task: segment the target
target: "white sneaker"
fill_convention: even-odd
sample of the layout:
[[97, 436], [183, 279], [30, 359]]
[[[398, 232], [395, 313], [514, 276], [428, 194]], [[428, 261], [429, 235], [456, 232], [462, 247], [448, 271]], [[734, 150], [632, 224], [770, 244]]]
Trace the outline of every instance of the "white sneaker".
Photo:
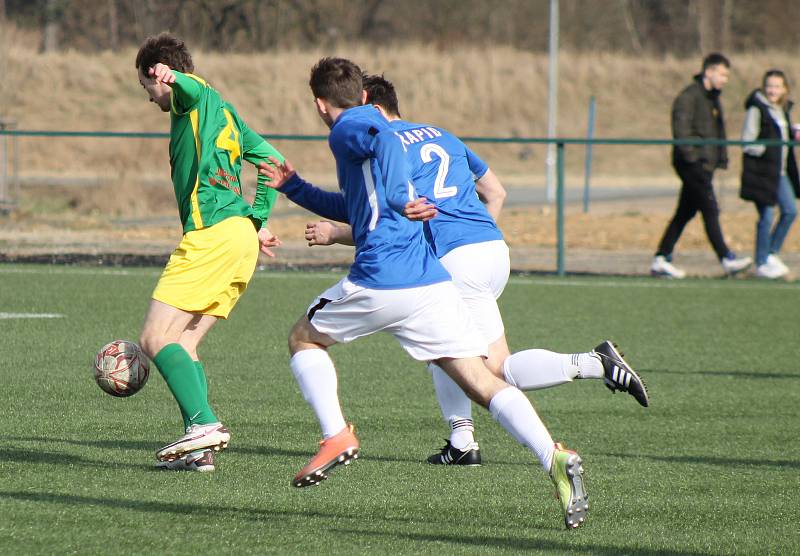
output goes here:
[[650, 268], [651, 275], [655, 276], [679, 279], [685, 278], [686, 274], [683, 270], [678, 268], [673, 265], [663, 256], [655, 256]]
[[219, 451], [227, 447], [230, 439], [230, 434], [228, 429], [220, 423], [205, 425], [192, 425], [186, 429], [186, 434], [174, 442], [162, 447], [156, 454], [156, 459], [160, 461], [171, 461], [180, 458], [189, 453], [206, 449], [211, 449], [215, 451]]
[[752, 257], [737, 257], [732, 259], [724, 258], [721, 261], [722, 266], [726, 274], [732, 276], [748, 268], [752, 265]]
[[773, 279], [777, 279], [787, 274], [780, 268], [767, 262], [765, 264], [757, 266], [756, 271], [756, 276], [760, 278]]
[[789, 269], [778, 256], [774, 254], [770, 254], [767, 258], [766, 263], [774, 268], [781, 270], [783, 274], [782, 275], [788, 274], [790, 270]]
[[180, 458], [170, 461], [158, 461], [155, 465], [157, 469], [183, 471], [208, 472], [212, 472], [215, 470], [214, 459], [214, 452], [210, 449], [205, 449], [187, 454]]

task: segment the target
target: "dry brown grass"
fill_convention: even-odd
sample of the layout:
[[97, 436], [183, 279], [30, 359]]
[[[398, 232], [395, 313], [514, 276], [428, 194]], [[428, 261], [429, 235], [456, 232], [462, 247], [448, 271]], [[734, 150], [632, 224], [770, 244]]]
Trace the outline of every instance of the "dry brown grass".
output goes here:
[[[317, 50], [248, 55], [198, 52], [195, 56], [198, 72], [215, 85], [237, 108], [253, 128], [266, 133], [324, 134], [325, 130], [312, 107], [307, 82], [309, 68], [322, 55], [348, 56], [370, 71], [384, 71], [397, 85], [403, 111], [408, 119], [436, 123], [460, 135], [539, 136], [546, 134], [547, 56], [508, 48], [439, 50], [419, 45], [408, 45], [402, 48], [377, 49], [355, 46], [335, 52]], [[12, 28], [7, 32], [6, 71], [0, 99], [0, 113], [16, 119], [22, 129], [166, 131], [167, 119], [146, 101], [133, 70], [134, 51], [88, 55], [77, 52], [37, 55], [33, 37]], [[588, 100], [594, 94], [598, 104], [597, 136], [659, 138], [669, 136], [669, 109], [672, 99], [698, 67], [698, 60], [628, 56], [607, 53], [579, 54], [563, 52], [560, 59], [559, 135], [569, 136], [585, 135]], [[30, 173], [65, 172], [80, 174], [129, 172], [157, 175], [164, 171], [164, 146], [153, 140], [104, 141], [30, 139], [23, 146], [23, 170]], [[768, 67], [783, 67], [790, 76], [800, 75], [800, 60], [788, 54], [775, 52], [735, 56], [731, 82], [723, 97], [731, 136], [737, 136], [741, 123], [743, 99]], [[595, 170], [598, 179], [620, 175], [644, 177], [670, 174], [665, 147], [605, 147], [596, 149]], [[479, 145], [481, 151], [501, 173], [528, 175], [541, 182], [544, 147]], [[326, 149], [288, 143], [280, 145], [311, 171], [331, 171]], [[578, 175], [582, 170], [582, 149], [575, 147], [568, 152], [570, 167]]]
[[[307, 85], [309, 67], [324, 54], [349, 57], [369, 71], [383, 72], [396, 83], [404, 115], [411, 120], [433, 122], [461, 135], [514, 136], [544, 136], [547, 125], [547, 56], [506, 48], [447, 50], [409, 44], [401, 48], [370, 49], [359, 45], [332, 52], [319, 50], [291, 51], [252, 55], [195, 52], [197, 72], [216, 86], [236, 107], [252, 128], [265, 133], [326, 134], [326, 130], [316, 116]], [[77, 52], [37, 55], [35, 37], [9, 26], [4, 35], [3, 77], [0, 81], [0, 115], [16, 119], [22, 129], [167, 131], [167, 117], [147, 102], [133, 69], [134, 51], [88, 55]], [[53, 139], [21, 138], [21, 175], [105, 176], [105, 185], [98, 188], [26, 189], [22, 219], [45, 223], [39, 212], [70, 211], [78, 217], [65, 219], [66, 225], [80, 228], [80, 222], [108, 223], [125, 216], [174, 215], [165, 140]], [[585, 135], [588, 100], [594, 94], [598, 103], [597, 137], [668, 138], [671, 100], [696, 71], [700, 60], [670, 57], [635, 57], [606, 53], [579, 54], [563, 52], [560, 66], [559, 135], [571, 137]], [[669, 165], [668, 147], [595, 147], [594, 183], [598, 185], [653, 185], [678, 184]], [[800, 76], [800, 60], [786, 53], [766, 52], [734, 56], [731, 81], [723, 96], [730, 137], [738, 136], [743, 113], [741, 103], [767, 68], [780, 67], [792, 78]], [[647, 210], [623, 217], [624, 232], [611, 225], [598, 231], [577, 214], [568, 219], [567, 240], [583, 243], [601, 240], [595, 234], [608, 233], [608, 245], [653, 246], [666, 223], [667, 213], [650, 216]], [[544, 183], [544, 149], [543, 145], [474, 145], [507, 184], [539, 186]], [[306, 176], [333, 186], [334, 165], [325, 143], [277, 142], [278, 146]], [[511, 212], [501, 222], [512, 242], [547, 244], [554, 242], [552, 216]], [[742, 246], [752, 242], [752, 214], [728, 223], [726, 230]], [[570, 183], [582, 183], [583, 148], [570, 147], [567, 152]], [[731, 149], [732, 168], [720, 176], [732, 191], [738, 181], [738, 149]], [[703, 230], [688, 231], [687, 244], [704, 246]], [[291, 216], [282, 230], [291, 236], [300, 235]], [[142, 180], [154, 181], [161, 186], [142, 189]], [[592, 227], [594, 236], [583, 238], [586, 228]]]

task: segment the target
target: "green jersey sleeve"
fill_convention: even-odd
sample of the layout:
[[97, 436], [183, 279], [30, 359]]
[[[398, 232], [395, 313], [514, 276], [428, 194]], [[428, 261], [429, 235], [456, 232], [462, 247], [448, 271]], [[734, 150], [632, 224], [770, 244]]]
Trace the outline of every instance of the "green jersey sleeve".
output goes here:
[[[283, 163], [284, 157], [276, 149], [258, 134], [250, 129], [245, 123], [241, 121], [242, 153], [243, 159], [255, 165], [261, 162], [269, 162], [267, 157], [273, 157]], [[256, 193], [252, 204], [254, 220], [260, 221], [262, 227], [266, 223], [278, 193], [273, 189], [265, 185], [269, 179], [259, 173]]]
[[171, 97], [172, 111], [178, 115], [183, 115], [190, 111], [200, 100], [203, 89], [206, 85], [204, 80], [191, 74], [186, 74], [173, 70], [176, 79], [174, 83], [170, 85], [172, 92]]

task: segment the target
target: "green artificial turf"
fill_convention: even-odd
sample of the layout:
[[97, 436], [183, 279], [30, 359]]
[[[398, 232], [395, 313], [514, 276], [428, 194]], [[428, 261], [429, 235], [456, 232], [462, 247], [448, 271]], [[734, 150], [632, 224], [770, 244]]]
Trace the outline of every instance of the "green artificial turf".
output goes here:
[[293, 475], [316, 450], [320, 431], [288, 368], [286, 337], [289, 329], [317, 294], [340, 278], [336, 273], [259, 272], [230, 320], [216, 325], [201, 348], [214, 409], [232, 431], [231, 447], [217, 458], [218, 471], [208, 474], [155, 471], [154, 450], [180, 435], [180, 413], [156, 369], [142, 392], [124, 400], [110, 397], [94, 384], [91, 366], [95, 352], [112, 338], [136, 339], [159, 269], [128, 270], [0, 265], [0, 313], [61, 313], [60, 318], [0, 318], [0, 554], [151, 554], [155, 553], [406, 554], [582, 553], [587, 554], [786, 554], [800, 551], [795, 493], [800, 485], [800, 371], [798, 341], [800, 317], [800, 285], [740, 280], [690, 280], [670, 282], [639, 278], [579, 277], [514, 277], [500, 300], [512, 351], [536, 346], [566, 352], [589, 350], [606, 337], [615, 340], [649, 385], [652, 407], [644, 409], [625, 393], [611, 394], [600, 381], [582, 381], [528, 394], [554, 437], [582, 454], [591, 504], [588, 522], [576, 531], [566, 531], [549, 479], [529, 452], [514, 442], [482, 408], [473, 410], [484, 463], [480, 468], [449, 468], [423, 463], [447, 436], [425, 366], [409, 359], [390, 336], [378, 335], [330, 350], [340, 374], [340, 394], [347, 419], [356, 424], [362, 457], [315, 488], [297, 489], [289, 485]]

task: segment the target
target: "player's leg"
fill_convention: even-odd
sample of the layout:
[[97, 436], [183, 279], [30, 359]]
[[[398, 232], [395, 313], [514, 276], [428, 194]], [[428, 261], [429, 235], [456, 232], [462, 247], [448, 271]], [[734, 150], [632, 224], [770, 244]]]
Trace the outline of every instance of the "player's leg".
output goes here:
[[258, 241], [255, 228], [249, 218], [231, 217], [210, 227], [187, 233], [172, 256], [155, 290], [142, 335], [143, 347], [151, 356], [168, 385], [189, 424], [185, 435], [157, 452], [157, 460], [172, 460], [205, 448], [220, 450], [226, 447], [230, 438], [229, 431], [219, 421], [208, 403], [205, 374], [197, 362], [197, 346], [218, 318], [227, 318], [244, 291], [254, 271], [258, 255]]
[[[508, 354], [503, 333], [503, 323], [495, 300], [502, 292], [507, 282], [510, 269], [508, 248], [504, 241], [499, 240], [463, 245], [450, 251], [440, 261], [450, 274], [479, 331], [490, 345], [486, 363], [491, 367], [499, 367]], [[458, 385], [440, 368], [434, 363], [429, 363], [428, 367], [432, 375], [436, 396], [444, 419], [450, 428], [450, 436], [445, 445], [440, 451], [430, 456], [427, 461], [432, 464], [479, 465], [481, 460], [478, 443], [475, 441], [471, 402]]]
[[[194, 361], [197, 377], [207, 401], [208, 399], [208, 386], [206, 373], [203, 365], [198, 356], [197, 349], [200, 344], [213, 325], [217, 322], [218, 318], [212, 315], [196, 315], [182, 334], [179, 342], [190, 355]], [[189, 427], [188, 417], [184, 415], [185, 428]]]
[[488, 359], [484, 362], [496, 376], [524, 391], [539, 389], [567, 383], [575, 379], [604, 379], [605, 384], [613, 391], [620, 390], [629, 392], [643, 405], [647, 406], [647, 394], [645, 386], [634, 370], [628, 365], [610, 342], [604, 342], [589, 352], [564, 354], [542, 349], [530, 349], [510, 354], [506, 340], [503, 321], [496, 301], [503, 292], [508, 281], [510, 270], [509, 251], [504, 241], [492, 241], [459, 248], [450, 253], [457, 255], [456, 260], [449, 260], [450, 254], [443, 258], [443, 263], [447, 263], [457, 285], [475, 323], [483, 335], [491, 340]]
[[638, 374], [625, 360], [622, 354], [612, 342], [606, 340], [589, 352], [568, 354], [564, 354], [541, 349], [526, 350], [514, 353], [503, 362], [501, 370], [506, 382], [524, 391], [536, 390], [564, 384], [576, 379], [603, 379], [605, 385], [613, 392], [620, 391], [627, 392], [643, 406], [649, 406], [649, 399], [645, 383]]
[[576, 379], [584, 379], [588, 378], [601, 379], [605, 376], [600, 356], [593, 352], [565, 354], [537, 348], [516, 352], [504, 360], [500, 367], [500, 373], [508, 383], [524, 391], [541, 389], [568, 383]]
[[439, 364], [470, 397], [474, 401], [488, 409], [493, 418], [512, 436], [535, 455], [555, 485], [562, 506], [566, 527], [575, 529], [584, 521], [589, 508], [588, 497], [583, 480], [582, 461], [577, 453], [566, 449], [560, 444], [556, 444], [527, 397], [518, 389], [509, 385], [494, 375], [484, 366], [479, 358], [455, 359], [444, 358], [439, 360]]
[[[304, 398], [314, 410], [321, 427], [323, 439], [318, 452], [294, 477], [293, 485], [299, 487], [314, 485], [327, 478], [326, 473], [336, 465], [345, 464], [358, 457], [359, 443], [353, 432], [353, 427], [345, 422], [338, 396], [338, 380], [335, 367], [326, 350], [328, 346], [338, 342], [345, 343], [381, 329], [386, 325], [383, 319], [394, 320], [396, 311], [387, 308], [375, 298], [380, 295], [390, 297], [388, 304], [392, 305], [391, 292], [377, 292], [355, 285], [345, 278], [321, 294], [309, 307], [306, 315], [299, 319], [290, 332], [289, 345], [291, 356], [290, 366]], [[403, 308], [401, 304], [395, 303], [396, 308]]]
[[209, 406], [205, 390], [198, 377], [196, 364], [192, 356], [181, 343], [181, 338], [193, 322], [200, 320], [198, 315], [192, 314], [157, 300], [153, 298], [146, 317], [140, 340], [143, 350], [154, 363], [164, 378], [179, 406], [187, 428], [194, 424], [205, 425], [218, 422], [217, 418]]
[[582, 470], [579, 456], [554, 444], [550, 435], [528, 399], [520, 390], [509, 385], [490, 371], [483, 362], [488, 350], [472, 320], [466, 305], [451, 281], [417, 289], [413, 294], [416, 300], [416, 308], [406, 321], [397, 326], [389, 328], [410, 356], [418, 360], [434, 360], [473, 401], [487, 408], [495, 419], [516, 439], [531, 450], [554, 481], [562, 498], [562, 507], [568, 527], [576, 527], [583, 521], [588, 504], [582, 480]]
[[334, 365], [325, 348], [335, 343], [333, 339], [316, 331], [304, 314], [293, 327], [289, 335], [290, 367], [304, 397], [314, 411], [320, 424], [323, 438], [329, 438], [340, 432], [346, 425], [338, 399], [338, 380]]
[[325, 348], [337, 342], [328, 336], [317, 331], [306, 316], [300, 318], [290, 332], [289, 345], [291, 356], [290, 367], [304, 398], [314, 411], [320, 424], [323, 437], [318, 452], [294, 477], [292, 484], [297, 487], [302, 487], [315, 485], [327, 478], [327, 473], [334, 467], [340, 464], [346, 465], [358, 457], [359, 443], [353, 432], [353, 426], [346, 423], [343, 416], [338, 396], [338, 380], [336, 370]]
[[142, 347], [159, 370], [179, 406], [186, 428], [186, 433], [174, 442], [163, 447], [155, 454], [158, 460], [169, 461], [181, 458], [186, 454], [207, 449], [222, 449], [227, 446], [230, 436], [228, 430], [221, 424], [208, 403], [207, 392], [198, 375], [196, 362], [180, 342], [182, 333], [193, 321], [198, 320], [197, 316], [153, 299], [145, 321], [141, 338]]
[[428, 368], [433, 380], [435, 393], [443, 418], [450, 428], [449, 438], [441, 449], [427, 458], [428, 463], [440, 465], [460, 465], [475, 466], [481, 463], [479, 446], [474, 437], [474, 424], [472, 416], [472, 402], [459, 386], [436, 363], [430, 362]]

